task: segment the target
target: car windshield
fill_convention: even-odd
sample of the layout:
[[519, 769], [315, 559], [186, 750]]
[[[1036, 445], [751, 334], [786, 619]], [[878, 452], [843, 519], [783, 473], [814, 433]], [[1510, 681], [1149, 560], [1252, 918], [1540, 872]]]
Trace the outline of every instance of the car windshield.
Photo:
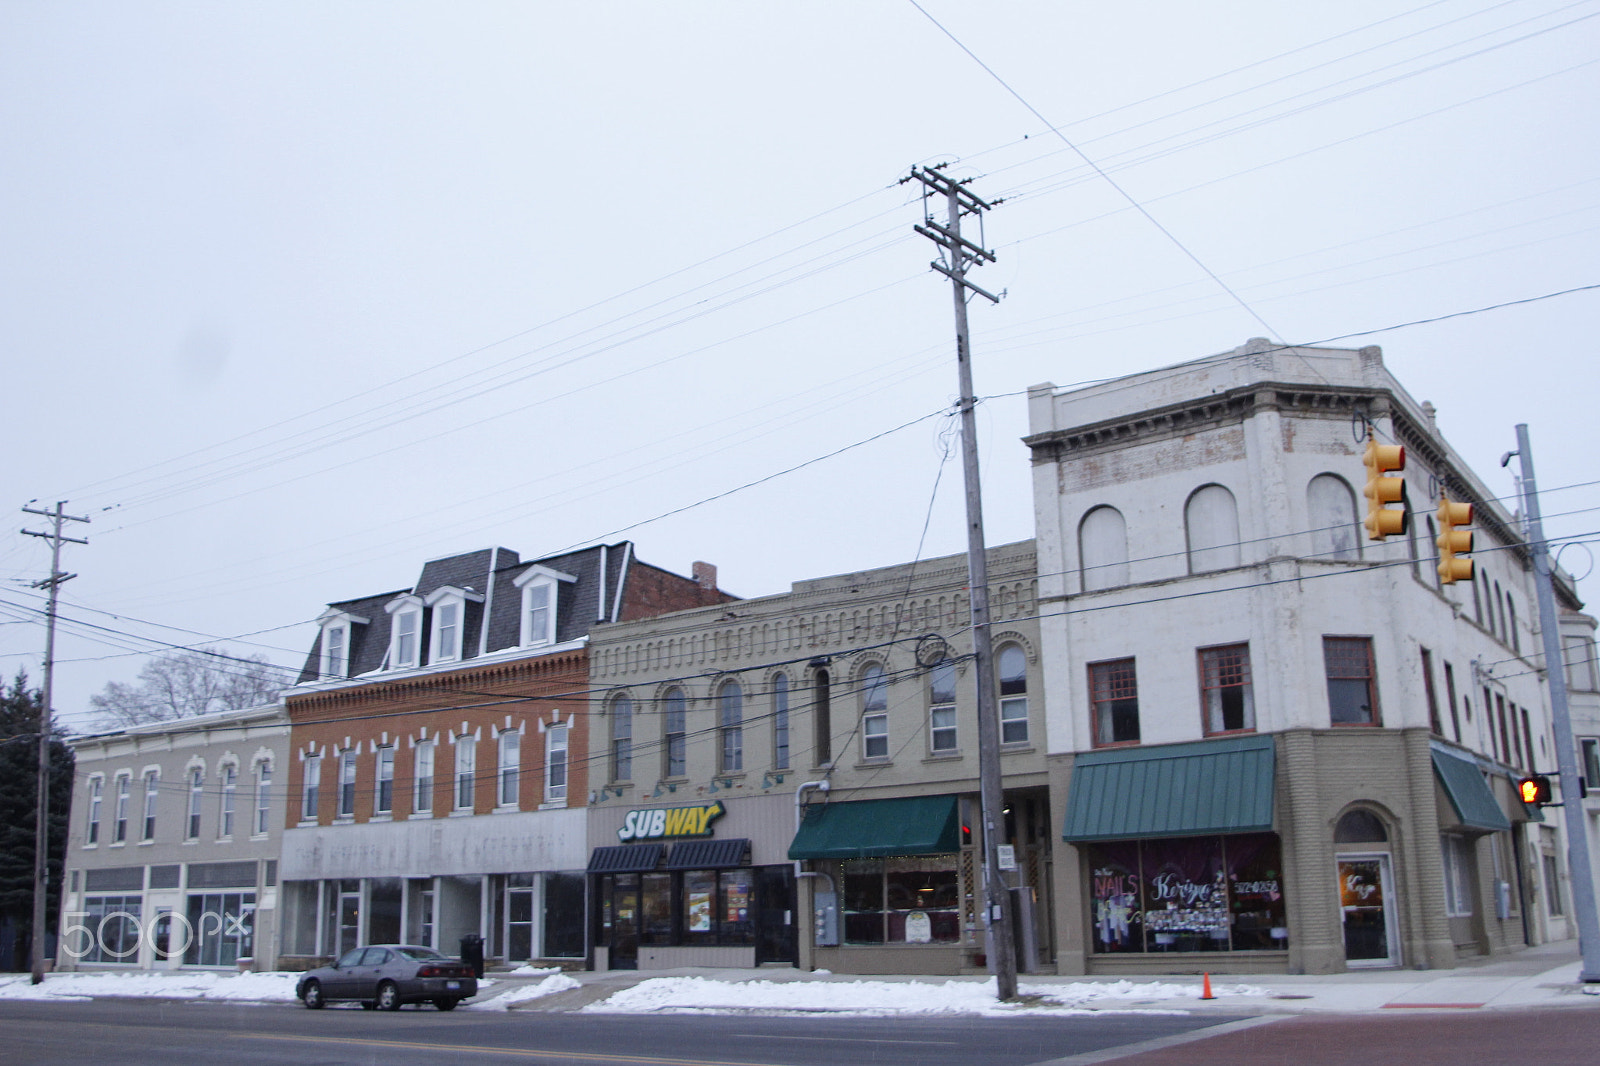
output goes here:
[[401, 947], [393, 950], [401, 956], [414, 961], [427, 961], [444, 960], [448, 957], [434, 950], [423, 947]]

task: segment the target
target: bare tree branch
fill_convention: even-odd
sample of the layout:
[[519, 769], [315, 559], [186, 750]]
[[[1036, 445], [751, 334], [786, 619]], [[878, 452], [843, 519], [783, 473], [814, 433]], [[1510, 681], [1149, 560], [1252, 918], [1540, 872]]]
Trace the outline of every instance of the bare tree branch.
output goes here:
[[102, 692], [90, 698], [90, 705], [104, 728], [119, 728], [187, 718], [211, 712], [242, 709], [272, 702], [279, 695], [278, 669], [262, 656], [233, 657], [214, 648], [161, 654], [148, 661], [140, 671], [137, 686], [110, 681]]

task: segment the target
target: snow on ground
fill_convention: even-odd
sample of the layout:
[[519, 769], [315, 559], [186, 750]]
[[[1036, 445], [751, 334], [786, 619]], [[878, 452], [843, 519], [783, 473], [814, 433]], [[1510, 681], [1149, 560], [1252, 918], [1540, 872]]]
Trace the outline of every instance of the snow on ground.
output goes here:
[[170, 971], [161, 973], [145, 972], [46, 973], [43, 983], [34, 987], [29, 974], [0, 974], [0, 999], [54, 1000], [58, 1001], [85, 1000], [97, 997], [143, 997], [192, 1000], [196, 999], [262, 1002], [293, 1002], [297, 974], [278, 972], [250, 973], [223, 973], [199, 971]]
[[469, 1009], [504, 1011], [513, 1005], [526, 1002], [569, 989], [581, 987], [579, 982], [561, 972], [558, 968], [545, 970], [525, 966], [510, 972], [518, 976], [548, 974], [543, 980], [536, 983], [513, 988], [498, 996], [489, 999], [479, 998], [464, 1005]]
[[[1119, 982], [1019, 985], [1019, 993], [1027, 999], [1020, 1006], [997, 1002], [995, 981], [784, 981], [733, 982], [697, 977], [651, 978], [582, 1009], [587, 1012], [626, 1013], [740, 1010], [819, 1012], [876, 1016], [902, 1014], [954, 1013], [995, 1015], [1040, 1009], [1058, 1013], [1064, 1009], [1090, 1011], [1167, 1009], [1180, 1012], [1201, 993], [1195, 984]], [[1266, 990], [1242, 986], [1214, 989], [1217, 996], [1264, 995]]]

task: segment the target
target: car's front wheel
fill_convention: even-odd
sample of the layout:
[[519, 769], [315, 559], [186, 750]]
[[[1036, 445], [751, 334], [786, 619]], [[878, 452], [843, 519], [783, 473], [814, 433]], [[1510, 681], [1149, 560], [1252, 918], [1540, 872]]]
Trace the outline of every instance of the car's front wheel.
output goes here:
[[442, 1011], [451, 1011], [458, 1005], [459, 999], [448, 997], [441, 997], [432, 1001], [437, 1010]]
[[322, 1009], [325, 1005], [322, 989], [319, 982], [315, 980], [310, 980], [303, 987], [301, 991], [301, 1000], [308, 1009]]
[[375, 1005], [376, 1009], [386, 1011], [394, 1011], [399, 1009], [401, 1005], [400, 993], [396, 984], [391, 981], [384, 981], [377, 986]]

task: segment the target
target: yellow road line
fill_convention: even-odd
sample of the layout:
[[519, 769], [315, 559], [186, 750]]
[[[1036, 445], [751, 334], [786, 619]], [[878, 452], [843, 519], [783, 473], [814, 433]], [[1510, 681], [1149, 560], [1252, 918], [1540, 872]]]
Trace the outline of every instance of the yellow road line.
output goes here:
[[700, 1060], [523, 1048], [397, 1041], [362, 1038], [264, 1033], [241, 1034], [259, 1039], [316, 1043], [325, 1043], [388, 1048], [467, 1053], [495, 1054], [528, 1058], [567, 1059], [601, 1063], [631, 1063], [652, 1066], [775, 1066], [770, 1063], [757, 1063], [734, 1060]]

